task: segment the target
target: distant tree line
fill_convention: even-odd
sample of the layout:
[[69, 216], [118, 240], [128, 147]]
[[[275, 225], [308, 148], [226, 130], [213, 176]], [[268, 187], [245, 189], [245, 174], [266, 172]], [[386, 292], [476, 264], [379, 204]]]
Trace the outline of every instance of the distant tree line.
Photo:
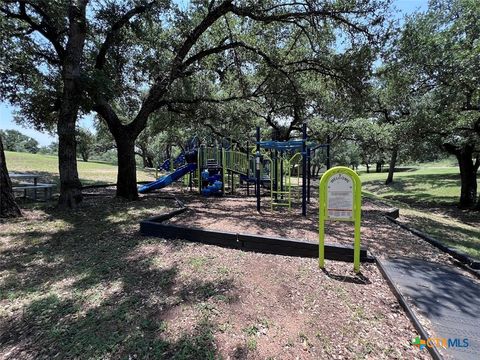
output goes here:
[[3, 140], [3, 146], [5, 151], [26, 152], [34, 154], [40, 151], [40, 149], [38, 141], [16, 130], [0, 130], [0, 135]]

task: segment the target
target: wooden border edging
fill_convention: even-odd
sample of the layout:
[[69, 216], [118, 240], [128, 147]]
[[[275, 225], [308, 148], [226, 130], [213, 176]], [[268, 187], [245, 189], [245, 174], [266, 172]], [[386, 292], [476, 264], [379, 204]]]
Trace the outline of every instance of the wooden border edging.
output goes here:
[[447, 253], [464, 265], [470, 270], [477, 276], [480, 277], [480, 262], [461, 252], [451, 247], [445, 245], [439, 241], [424, 233], [401, 222], [396, 219], [386, 216], [387, 219], [401, 227], [407, 230], [426, 241], [437, 248]]
[[380, 210], [380, 212], [384, 214], [383, 215], [391, 217], [395, 219], [397, 219], [400, 215], [400, 209], [396, 207], [393, 207], [389, 204], [376, 198], [373, 198], [373, 194], [369, 194], [371, 195], [365, 195], [369, 202], [370, 201], [378, 205], [382, 206], [387, 209], [385, 210]]
[[112, 187], [116, 187], [116, 183], [109, 183], [105, 184], [97, 184], [85, 185], [81, 187], [81, 190], [95, 189], [100, 188]]
[[[144, 220], [140, 222], [140, 231], [142, 235], [161, 237], [167, 239], [183, 239], [188, 241], [197, 242], [225, 247], [257, 252], [300, 257], [317, 258], [319, 250], [317, 243], [296, 240], [285, 238], [236, 233], [208, 230], [203, 229], [163, 223], [162, 222], [182, 213], [188, 209], [183, 207], [174, 211]], [[325, 244], [325, 255], [326, 259], [349, 262], [353, 262], [354, 257], [353, 246]], [[364, 247], [360, 252], [360, 258], [362, 262], [374, 262], [375, 260], [367, 251]]]
[[400, 216], [400, 212], [399, 208], [392, 207], [394, 208], [389, 208], [385, 213], [387, 217], [392, 217], [390, 218], [396, 219]]
[[[406, 313], [415, 328], [418, 332], [422, 339], [428, 340], [429, 336], [412, 309], [409, 305], [405, 298], [401, 293], [385, 269], [381, 260], [377, 257], [375, 257], [376, 262], [380, 271], [387, 282], [391, 290]], [[441, 360], [444, 359], [436, 347], [427, 347], [428, 351], [434, 360]]]
[[[117, 187], [117, 183], [105, 183], [103, 184], [95, 184], [85, 185], [81, 187], [81, 190], [95, 189], [98, 188]], [[150, 183], [153, 181], [137, 181], [137, 185], [141, 185]]]

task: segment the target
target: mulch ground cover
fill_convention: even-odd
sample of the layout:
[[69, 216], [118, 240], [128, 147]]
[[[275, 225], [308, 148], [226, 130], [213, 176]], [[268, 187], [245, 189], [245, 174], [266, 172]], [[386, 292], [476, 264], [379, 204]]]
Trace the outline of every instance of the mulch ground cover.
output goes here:
[[[355, 276], [350, 263], [327, 261], [327, 271], [318, 270], [317, 260], [255, 253], [183, 241], [173, 241], [141, 236], [139, 232], [139, 220], [177, 208], [175, 201], [163, 198], [174, 194], [189, 207], [188, 212], [172, 221], [193, 226], [249, 233], [276, 235], [316, 241], [317, 214], [313, 204], [306, 219], [300, 216], [298, 207], [290, 212], [265, 210], [257, 215], [253, 198], [204, 198], [176, 190], [168, 190], [144, 196], [137, 202], [126, 202], [112, 198], [113, 189], [92, 190], [76, 213], [62, 213], [50, 207], [25, 210], [23, 219], [0, 223], [0, 359], [58, 358], [157, 358], [198, 359], [209, 358], [242, 359], [352, 359], [429, 358], [428, 354], [409, 345], [416, 332], [397, 302], [375, 264], [362, 264], [361, 276]], [[365, 203], [362, 242], [378, 255], [388, 252], [393, 254], [414, 251], [420, 256], [443, 256], [430, 249], [425, 250], [405, 233], [387, 223], [373, 203]], [[327, 242], [351, 243], [354, 230], [345, 225], [328, 227]]]

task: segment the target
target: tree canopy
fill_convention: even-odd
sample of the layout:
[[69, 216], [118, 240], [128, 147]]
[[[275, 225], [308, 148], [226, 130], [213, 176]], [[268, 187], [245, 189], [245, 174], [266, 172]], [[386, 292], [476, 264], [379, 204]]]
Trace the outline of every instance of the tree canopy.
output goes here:
[[[479, 167], [480, 122], [479, 59], [480, 8], [475, 0], [431, 0], [427, 11], [410, 15], [401, 25], [393, 24], [391, 4], [386, 0], [342, 1], [194, 1], [187, 4], [164, 0], [131, 0], [94, 2], [86, 0], [56, 1], [3, 0], [0, 6], [0, 40], [3, 51], [0, 55], [0, 98], [18, 107], [16, 121], [43, 130], [56, 131], [59, 136], [61, 190], [66, 204], [74, 204], [81, 196], [76, 164], [76, 151], [87, 161], [95, 146], [115, 150], [118, 157], [117, 195], [130, 199], [137, 199], [135, 154], [140, 155], [144, 166], [154, 166], [161, 156], [170, 156], [172, 144], [182, 146], [179, 138], [207, 139], [209, 135], [234, 139], [240, 144], [246, 144], [259, 124], [272, 138], [287, 140], [297, 135], [303, 123], [307, 123], [310, 137], [318, 142], [349, 148], [336, 156], [340, 162], [381, 166], [389, 163], [388, 183], [392, 182], [397, 161], [429, 157], [423, 152], [447, 151], [457, 157], [462, 179], [461, 206], [472, 207], [477, 196], [477, 171]], [[93, 112], [100, 122], [96, 138], [76, 125], [77, 116]]]

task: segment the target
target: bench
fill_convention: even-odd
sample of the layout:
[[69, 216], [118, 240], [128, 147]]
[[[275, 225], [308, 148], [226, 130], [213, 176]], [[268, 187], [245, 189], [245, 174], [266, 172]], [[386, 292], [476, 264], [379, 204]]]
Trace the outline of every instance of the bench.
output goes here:
[[13, 186], [12, 188], [13, 192], [23, 192], [24, 198], [27, 198], [27, 191], [32, 190], [33, 190], [33, 199], [37, 201], [37, 190], [42, 189], [43, 189], [44, 193], [44, 202], [52, 197], [52, 189], [57, 186], [54, 184], [42, 184], [40, 183], [35, 185], [33, 184], [21, 184], [17, 186]]

